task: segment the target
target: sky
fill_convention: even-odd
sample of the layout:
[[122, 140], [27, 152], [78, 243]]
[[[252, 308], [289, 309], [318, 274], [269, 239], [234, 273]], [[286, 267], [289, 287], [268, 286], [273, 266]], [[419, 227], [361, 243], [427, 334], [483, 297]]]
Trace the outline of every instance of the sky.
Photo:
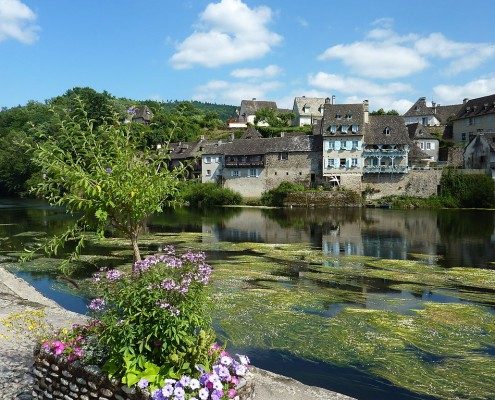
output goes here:
[[472, 7], [470, 2], [451, 0], [373, 0], [316, 0], [308, 1], [262, 0], [0, 0], [0, 107], [13, 107], [31, 100], [44, 101], [77, 86], [88, 86], [100, 91], [106, 90], [115, 96], [143, 100], [198, 100], [223, 104], [239, 105], [242, 99], [273, 100], [279, 107], [292, 108], [294, 96], [321, 97], [335, 96], [335, 103], [358, 103], [368, 98], [372, 110], [383, 108], [405, 112], [420, 96], [440, 104], [460, 104], [464, 97], [473, 98], [495, 93], [495, 6]]

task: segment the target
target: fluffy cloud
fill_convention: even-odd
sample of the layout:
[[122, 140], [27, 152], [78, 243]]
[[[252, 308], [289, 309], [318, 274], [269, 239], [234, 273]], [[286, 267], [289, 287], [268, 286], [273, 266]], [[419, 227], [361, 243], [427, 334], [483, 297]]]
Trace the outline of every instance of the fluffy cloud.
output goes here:
[[222, 80], [214, 80], [208, 82], [204, 85], [197, 87], [193, 96], [194, 100], [213, 102], [224, 104], [240, 104], [241, 100], [254, 98], [263, 99], [267, 98], [267, 93], [280, 87], [280, 83], [276, 81], [268, 81], [262, 82], [256, 85], [246, 82], [233, 82]]
[[[402, 114], [408, 110], [414, 103], [412, 101], [405, 99], [398, 99], [388, 96], [369, 96], [368, 98], [370, 106], [370, 111], [374, 111], [382, 108], [385, 110], [395, 110]], [[364, 99], [356, 96], [351, 96], [346, 98], [341, 102], [346, 103], [361, 103]]]
[[356, 75], [374, 78], [394, 79], [400, 77], [404, 77], [422, 71], [436, 60], [451, 60], [445, 71], [454, 74], [477, 67], [487, 60], [495, 55], [495, 45], [490, 43], [478, 43], [456, 42], [449, 39], [440, 33], [432, 33], [426, 37], [413, 33], [402, 35], [397, 34], [392, 28], [392, 21], [388, 19], [374, 21], [375, 27], [366, 34], [364, 40], [346, 44], [337, 44], [328, 48], [318, 56], [320, 60], [339, 60]]
[[270, 65], [264, 68], [252, 68], [236, 69], [231, 72], [231, 76], [238, 78], [270, 78], [279, 75], [282, 71], [281, 67], [274, 65]]
[[38, 27], [35, 25], [36, 15], [31, 9], [19, 0], [0, 0], [0, 42], [9, 38], [17, 40], [23, 43], [30, 44], [37, 40], [37, 35]]
[[481, 97], [495, 93], [495, 76], [484, 78], [471, 81], [463, 85], [439, 85], [434, 87], [433, 90], [441, 102], [448, 103], [458, 103], [460, 99]]
[[272, 19], [272, 10], [265, 6], [250, 8], [240, 0], [222, 0], [218, 3], [210, 3], [200, 16], [199, 30], [193, 33], [177, 46], [177, 51], [171, 58], [172, 65], [178, 69], [188, 68], [197, 65], [209, 67], [215, 67], [227, 64], [259, 58], [265, 55], [276, 45], [281, 42], [282, 37], [266, 28], [268, 24]]
[[404, 92], [410, 92], [412, 89], [410, 85], [398, 82], [379, 84], [361, 78], [347, 77], [334, 74], [330, 74], [322, 72], [317, 72], [319, 73], [309, 75], [308, 82], [311, 86], [329, 91], [334, 90], [347, 94], [358, 94], [379, 96], [388, 95]]

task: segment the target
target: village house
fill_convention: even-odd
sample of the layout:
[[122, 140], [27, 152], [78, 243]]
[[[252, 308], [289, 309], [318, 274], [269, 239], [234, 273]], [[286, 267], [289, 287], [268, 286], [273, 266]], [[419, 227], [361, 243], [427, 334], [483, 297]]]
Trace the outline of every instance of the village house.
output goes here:
[[[249, 124], [254, 125], [255, 116], [256, 112], [261, 109], [266, 108], [278, 111], [276, 102], [272, 101], [261, 101], [254, 98], [251, 100], [242, 100], [241, 102], [240, 109], [236, 110], [237, 117], [234, 121], [230, 121], [228, 125], [230, 129], [231, 128], [245, 128]], [[262, 122], [257, 125], [262, 126], [268, 126], [267, 122]]]
[[425, 97], [421, 97], [415, 102], [407, 112], [403, 114], [406, 125], [417, 123], [419, 123], [425, 126], [446, 126], [451, 118], [455, 116], [462, 106], [462, 104], [450, 105], [442, 106], [433, 102], [428, 107]]
[[301, 97], [295, 97], [292, 111], [295, 117], [292, 123], [293, 126], [313, 125], [323, 118], [324, 107], [325, 101], [331, 102], [329, 98], [314, 98], [303, 96]]
[[146, 125], [150, 123], [153, 117], [153, 113], [145, 104], [144, 106], [134, 106], [127, 109], [127, 115], [125, 119], [125, 123], [135, 122], [140, 123], [146, 124]]
[[263, 138], [258, 134], [253, 133], [254, 129], [252, 128], [246, 135], [239, 139], [234, 139], [226, 143], [209, 144], [202, 155], [202, 182], [216, 182], [223, 186], [231, 189], [246, 197], [260, 197], [263, 192], [275, 188], [281, 183], [285, 181], [302, 183], [308, 186], [321, 176], [321, 137], [299, 134], [283, 134], [279, 137]]
[[476, 169], [483, 170], [495, 179], [495, 143], [487, 138], [484, 133], [478, 133], [465, 148], [464, 153], [464, 166], [468, 169]]
[[430, 128], [419, 123], [408, 124], [407, 126], [409, 137], [416, 145], [421, 151], [427, 155], [427, 159], [429, 159], [424, 161], [436, 162], [438, 161], [439, 147], [439, 141], [437, 137], [430, 132]]
[[[185, 166], [187, 169], [186, 177], [190, 179], [200, 179], [202, 174], [201, 155], [205, 146], [212, 143], [202, 138], [198, 141], [184, 142], [173, 142], [168, 144], [167, 149], [169, 157], [169, 168], [173, 169], [178, 167]], [[157, 145], [158, 149], [161, 149], [162, 145]]]
[[469, 100], [465, 99], [453, 122], [453, 139], [455, 142], [464, 144], [465, 146], [473, 140], [478, 133], [484, 133], [488, 137], [491, 135], [495, 134], [495, 94], [492, 95]]

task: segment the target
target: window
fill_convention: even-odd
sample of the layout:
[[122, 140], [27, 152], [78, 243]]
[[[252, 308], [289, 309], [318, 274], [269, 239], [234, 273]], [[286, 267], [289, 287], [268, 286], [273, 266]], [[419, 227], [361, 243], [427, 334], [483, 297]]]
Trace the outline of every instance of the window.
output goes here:
[[330, 132], [332, 133], [336, 133], [337, 129], [337, 126], [335, 125], [331, 125], [330, 128]]
[[341, 158], [340, 161], [340, 168], [345, 168], [346, 166], [346, 160], [345, 158]]
[[276, 170], [274, 173], [275, 177], [277, 174]]
[[336, 114], [335, 117], [338, 121], [339, 120], [343, 117], [339, 114]]
[[280, 152], [278, 158], [280, 160], [288, 160], [288, 152]]
[[352, 131], [353, 133], [357, 133], [359, 130], [359, 125], [352, 125]]
[[475, 123], [475, 119], [474, 117], [470, 117], [468, 121], [469, 126], [470, 125], [474, 125]]
[[209, 177], [211, 176], [211, 170], [208, 169], [206, 172], [206, 176]]
[[427, 150], [431, 150], [432, 148], [431, 144], [433, 144], [431, 142], [427, 142], [426, 144], [426, 148]]
[[358, 165], [358, 159], [356, 158], [352, 158], [351, 161], [351, 166], [353, 167], [357, 167]]
[[250, 169], [249, 170], [249, 177], [258, 177], [258, 170], [254, 168], [254, 169], [252, 168]]
[[341, 148], [342, 150], [346, 150], [347, 149], [346, 144], [347, 143], [346, 140], [341, 140]]
[[466, 141], [466, 133], [464, 132], [462, 133], [461, 134], [461, 139], [462, 141]]
[[349, 126], [347, 125], [342, 125], [341, 128], [341, 130], [344, 135], [345, 132], [346, 134], [349, 128]]
[[327, 144], [327, 150], [334, 150], [334, 142], [332, 141], [328, 141]]
[[328, 160], [327, 158], [327, 168], [334, 168], [335, 166], [335, 160], [333, 158], [329, 158]]
[[352, 114], [346, 114], [346, 118], [347, 120], [351, 120], [352, 118]]
[[205, 163], [211, 163], [212, 160], [210, 156], [206, 156], [205, 159]]
[[240, 170], [232, 170], [231, 172], [231, 176], [234, 177], [238, 177], [240, 176], [239, 171]]
[[426, 126], [428, 124], [428, 120], [427, 117], [423, 117], [422, 120], [422, 125]]
[[420, 142], [420, 146], [421, 150], [424, 150], [424, 142]]
[[353, 140], [352, 143], [352, 149], [354, 150], [358, 149], [359, 142], [357, 140]]
[[384, 134], [387, 135], [391, 134], [390, 133], [390, 128], [388, 127], [387, 126], [384, 130]]

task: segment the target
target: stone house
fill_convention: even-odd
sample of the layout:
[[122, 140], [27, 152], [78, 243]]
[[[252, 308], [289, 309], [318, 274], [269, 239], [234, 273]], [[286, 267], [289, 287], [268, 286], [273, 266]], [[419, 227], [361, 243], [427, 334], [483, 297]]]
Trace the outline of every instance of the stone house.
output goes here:
[[491, 141], [489, 141], [485, 135], [479, 132], [466, 147], [464, 151], [464, 166], [468, 169], [479, 169], [484, 170], [495, 179], [495, 144]]
[[241, 194], [246, 197], [260, 197], [266, 191], [276, 187], [281, 183], [286, 181], [302, 183], [308, 186], [321, 175], [321, 138], [312, 135], [290, 134], [285, 134], [280, 137], [267, 138], [255, 137], [236, 139], [226, 143], [220, 143], [207, 146], [202, 156], [202, 182], [216, 182]]
[[134, 106], [127, 109], [127, 115], [125, 121], [125, 123], [135, 122], [139, 123], [148, 124], [150, 123], [153, 117], [153, 113], [148, 106], [144, 105], [145, 106]]
[[474, 139], [478, 133], [490, 134], [491, 135], [495, 134], [495, 94], [492, 95], [469, 100], [465, 98], [463, 105], [456, 115], [453, 121], [453, 141], [466, 145]]
[[449, 123], [449, 118], [453, 118], [461, 108], [463, 104], [450, 105], [442, 106], [433, 102], [428, 107], [425, 97], [421, 97], [415, 102], [407, 112], [403, 114], [406, 125], [418, 123], [424, 126], [445, 126]]
[[[229, 122], [229, 128], [245, 128], [249, 124], [254, 125], [254, 121], [256, 112], [264, 108], [272, 109], [276, 111], [278, 110], [276, 102], [272, 101], [261, 101], [254, 98], [251, 100], [242, 100], [241, 102], [240, 109], [236, 110], [238, 116], [236, 121]], [[263, 122], [258, 125], [262, 126], [268, 126], [268, 124]]]
[[412, 141], [417, 147], [429, 157], [429, 161], [436, 162], [438, 161], [439, 147], [439, 141], [437, 137], [431, 133], [430, 128], [419, 123], [408, 124], [407, 126], [409, 137]]
[[200, 179], [202, 174], [201, 155], [205, 146], [212, 142], [202, 139], [198, 141], [184, 142], [177, 142], [169, 143], [167, 147], [169, 158], [169, 168], [173, 169], [182, 165], [187, 167], [187, 172], [186, 177], [190, 179]]
[[369, 123], [368, 100], [360, 104], [332, 104], [328, 102], [324, 104], [324, 114], [322, 120], [314, 126], [313, 133], [318, 134], [322, 136], [322, 142], [323, 180], [326, 185], [333, 186], [341, 186], [351, 188], [359, 188], [363, 171], [363, 136]]
[[301, 97], [295, 97], [292, 111], [295, 116], [292, 125], [295, 126], [313, 125], [322, 119], [324, 110], [325, 103], [330, 103], [330, 98], [314, 98], [303, 96]]

